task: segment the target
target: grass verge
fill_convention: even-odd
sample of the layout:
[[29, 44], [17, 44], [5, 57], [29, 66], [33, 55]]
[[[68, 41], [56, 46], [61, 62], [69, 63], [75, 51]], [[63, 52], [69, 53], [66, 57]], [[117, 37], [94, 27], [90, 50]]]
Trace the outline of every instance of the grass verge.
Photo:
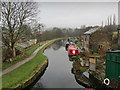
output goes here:
[[2, 79], [3, 83], [2, 81], [2, 86], [3, 90], [5, 88], [16, 88], [22, 85], [24, 85], [24, 83], [25, 83], [32, 78], [35, 74], [35, 73], [39, 71], [40, 67], [42, 67], [42, 66], [46, 61], [47, 57], [44, 55], [43, 54], [44, 49], [50, 45], [57, 40], [59, 39], [54, 39], [56, 40], [52, 40], [41, 49], [33, 59], [24, 64], [12, 71], [4, 75], [3, 75]]
[[[6, 62], [2, 63], [2, 70], [4, 70], [13, 65], [27, 58], [31, 55], [32, 55], [33, 52], [39, 47], [45, 43], [46, 42], [41, 42], [40, 46], [39, 44], [34, 45], [27, 50], [25, 51], [24, 49], [25, 52], [24, 53], [14, 57], [15, 60], [17, 57], [17, 60], [13, 62], [9, 63], [11, 62]], [[20, 48], [20, 50], [23, 50], [23, 48]], [[17, 46], [17, 48], [18, 48], [18, 47]]]

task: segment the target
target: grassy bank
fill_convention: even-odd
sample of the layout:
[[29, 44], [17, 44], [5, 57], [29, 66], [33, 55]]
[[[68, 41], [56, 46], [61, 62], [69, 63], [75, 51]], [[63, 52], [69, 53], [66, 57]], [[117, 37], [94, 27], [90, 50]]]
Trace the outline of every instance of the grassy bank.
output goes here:
[[40, 71], [41, 67], [46, 63], [47, 63], [47, 57], [44, 55], [43, 54], [44, 49], [50, 45], [57, 40], [59, 39], [54, 39], [56, 40], [52, 40], [41, 49], [33, 59], [26, 63], [22, 65], [16, 69], [4, 75], [3, 74], [2, 81], [3, 81], [2, 84], [2, 88], [15, 88], [20, 86], [25, 87], [27, 87], [23, 85], [28, 81], [39, 71]]
[[28, 49], [26, 50], [22, 48], [18, 47], [17, 48], [24, 51], [24, 53], [17, 56], [13, 57], [13, 59], [18, 59], [13, 62], [5, 62], [2, 64], [2, 68], [3, 70], [21, 61], [27, 58], [31, 55], [32, 55], [33, 52], [39, 47], [45, 43], [46, 42], [41, 42], [40, 45], [38, 44], [32, 46]]

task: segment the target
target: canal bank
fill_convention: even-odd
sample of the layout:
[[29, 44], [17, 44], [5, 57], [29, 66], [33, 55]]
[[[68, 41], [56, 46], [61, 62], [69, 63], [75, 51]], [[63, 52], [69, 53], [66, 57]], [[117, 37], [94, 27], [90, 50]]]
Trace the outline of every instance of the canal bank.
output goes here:
[[14, 70], [2, 76], [3, 84], [2, 82], [2, 87], [3, 89], [10, 88], [24, 88], [30, 85], [37, 77], [38, 76], [39, 76], [46, 67], [48, 63], [47, 57], [44, 55], [43, 56], [43, 52], [46, 48], [47, 47], [56, 41], [60, 39], [56, 39], [54, 40], [53, 40], [48, 43], [39, 51], [38, 52], [37, 54], [33, 59], [17, 68]]

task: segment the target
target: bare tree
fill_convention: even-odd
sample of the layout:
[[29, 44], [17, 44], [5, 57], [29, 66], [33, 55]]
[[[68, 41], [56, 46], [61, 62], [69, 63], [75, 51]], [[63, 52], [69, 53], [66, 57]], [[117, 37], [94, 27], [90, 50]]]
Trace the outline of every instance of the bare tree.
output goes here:
[[41, 38], [42, 32], [42, 28], [44, 28], [44, 25], [40, 23], [36, 22], [33, 28], [34, 35], [35, 37], [38, 41], [38, 42], [42, 41], [42, 36]]
[[33, 34], [32, 36], [32, 30], [30, 26], [25, 24], [24, 26], [23, 24], [21, 29], [23, 30], [23, 31], [19, 38], [25, 38], [26, 40], [31, 39], [32, 39]]
[[108, 27], [110, 24], [109, 16], [107, 21], [108, 23]]
[[1, 16], [2, 22], [2, 27], [4, 27], [3, 32], [2, 38], [4, 43], [12, 53], [13, 56], [16, 56], [15, 47], [14, 47], [16, 42], [18, 41], [19, 37], [23, 31], [22, 28], [22, 26], [37, 14], [37, 4], [34, 2], [1, 2], [2, 6], [2, 18]]
[[116, 17], [114, 13], [113, 20], [113, 25], [116, 25]]

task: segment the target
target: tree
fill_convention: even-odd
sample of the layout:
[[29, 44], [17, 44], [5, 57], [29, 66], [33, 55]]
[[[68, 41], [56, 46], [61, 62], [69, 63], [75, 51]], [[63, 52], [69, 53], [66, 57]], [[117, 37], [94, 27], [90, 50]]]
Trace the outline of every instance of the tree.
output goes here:
[[6, 28], [2, 30], [3, 32], [2, 39], [5, 45], [7, 46], [8, 50], [10, 50], [12, 52], [12, 56], [16, 56], [15, 47], [14, 47], [16, 42], [18, 41], [19, 37], [23, 31], [22, 27], [25, 23], [29, 22], [30, 19], [34, 17], [37, 13], [37, 4], [34, 2], [1, 2], [2, 6], [2, 18], [1, 16], [2, 23], [2, 27]]
[[33, 28], [34, 36], [38, 41], [38, 42], [42, 41], [42, 36], [41, 38], [42, 34], [42, 28], [44, 28], [44, 25], [37, 22], [36, 22]]
[[22, 35], [21, 33], [20, 38], [31, 39], [32, 39], [33, 34], [32, 36], [32, 30], [30, 26], [26, 24], [24, 25], [22, 25], [21, 29], [23, 30]]

